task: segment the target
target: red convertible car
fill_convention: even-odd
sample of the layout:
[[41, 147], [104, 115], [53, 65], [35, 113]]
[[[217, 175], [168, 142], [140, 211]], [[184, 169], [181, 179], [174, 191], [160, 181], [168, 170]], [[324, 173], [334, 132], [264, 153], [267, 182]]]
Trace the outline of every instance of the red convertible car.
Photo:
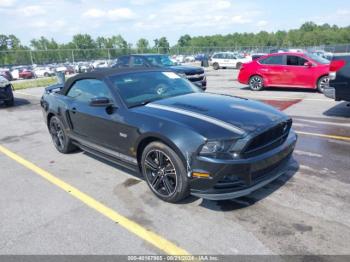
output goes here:
[[287, 52], [285, 53], [277, 53], [264, 56], [249, 63], [243, 64], [239, 72], [238, 81], [243, 84], [248, 84], [252, 90], [259, 91], [266, 87], [276, 87], [299, 88], [317, 89], [318, 91], [323, 92], [324, 88], [328, 86], [329, 82], [329, 65], [330, 61], [317, 55], [304, 53], [295, 53]]

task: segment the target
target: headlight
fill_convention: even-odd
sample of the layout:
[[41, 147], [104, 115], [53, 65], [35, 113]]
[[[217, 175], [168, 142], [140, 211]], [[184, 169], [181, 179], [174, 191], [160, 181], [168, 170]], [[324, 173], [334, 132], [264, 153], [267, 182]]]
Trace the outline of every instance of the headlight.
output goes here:
[[239, 156], [240, 155], [235, 152], [230, 152], [233, 150], [231, 150], [236, 141], [233, 140], [218, 140], [214, 141], [209, 141], [204, 144], [201, 148], [199, 155], [204, 156], [215, 158], [221, 158], [225, 159], [230, 158], [238, 158]]
[[202, 149], [200, 153], [202, 155], [206, 155], [221, 152], [224, 150], [224, 146], [222, 141], [210, 141], [203, 145]]

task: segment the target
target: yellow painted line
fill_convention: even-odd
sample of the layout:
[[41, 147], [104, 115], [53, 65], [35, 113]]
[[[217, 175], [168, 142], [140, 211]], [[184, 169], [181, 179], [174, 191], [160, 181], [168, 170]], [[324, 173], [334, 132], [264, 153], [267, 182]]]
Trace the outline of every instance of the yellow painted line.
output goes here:
[[18, 163], [27, 168], [48, 181], [72, 195], [74, 197], [93, 209], [97, 211], [106, 217], [117, 223], [121, 226], [134, 234], [140, 238], [146, 241], [161, 250], [170, 255], [190, 255], [187, 251], [177, 246], [173, 243], [165, 239], [159, 235], [145, 228], [131, 220], [119, 214], [115, 211], [101, 203], [67, 183], [51, 174], [6, 148], [0, 145], [0, 152], [4, 154]]
[[346, 141], [350, 141], [350, 137], [340, 136], [332, 135], [328, 135], [324, 134], [314, 133], [306, 132], [296, 131], [297, 134], [306, 135], [321, 137], [326, 138], [341, 140]]

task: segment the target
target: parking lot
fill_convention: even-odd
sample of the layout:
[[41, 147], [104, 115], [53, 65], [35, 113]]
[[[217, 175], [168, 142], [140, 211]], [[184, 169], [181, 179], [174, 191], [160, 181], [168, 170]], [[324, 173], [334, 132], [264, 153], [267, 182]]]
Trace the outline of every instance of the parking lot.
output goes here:
[[178, 204], [168, 204], [156, 198], [138, 173], [133, 173], [83, 152], [79, 152], [67, 155], [59, 154], [53, 145], [43, 119], [39, 102], [43, 88], [28, 89], [15, 92], [17, 106], [10, 108], [0, 107], [0, 157], [1, 177], [0, 190], [2, 196], [0, 200], [0, 254], [187, 254], [295, 254], [338, 255], [350, 253], [350, 192], [349, 188], [350, 110], [346, 103], [333, 101], [316, 92], [305, 90], [271, 89], [255, 93], [236, 81], [237, 70], [208, 70], [207, 72], [208, 82], [208, 92], [222, 93], [259, 100], [281, 109], [293, 118], [293, 125], [299, 136], [292, 163], [285, 175], [249, 196], [229, 201], [210, 201], [191, 197]]

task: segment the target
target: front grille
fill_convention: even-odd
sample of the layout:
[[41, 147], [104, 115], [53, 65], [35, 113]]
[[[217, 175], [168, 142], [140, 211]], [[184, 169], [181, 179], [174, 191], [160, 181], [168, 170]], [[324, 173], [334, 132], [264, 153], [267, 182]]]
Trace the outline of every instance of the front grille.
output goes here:
[[205, 75], [204, 76], [204, 72], [200, 72], [202, 73], [187, 73], [186, 75], [187, 79], [193, 82], [201, 81], [203, 80]]
[[281, 122], [275, 126], [260, 134], [255, 137], [251, 140], [243, 151], [242, 155], [245, 157], [251, 157], [268, 151], [282, 144], [287, 138], [292, 125], [292, 121], [290, 118], [289, 120]]

